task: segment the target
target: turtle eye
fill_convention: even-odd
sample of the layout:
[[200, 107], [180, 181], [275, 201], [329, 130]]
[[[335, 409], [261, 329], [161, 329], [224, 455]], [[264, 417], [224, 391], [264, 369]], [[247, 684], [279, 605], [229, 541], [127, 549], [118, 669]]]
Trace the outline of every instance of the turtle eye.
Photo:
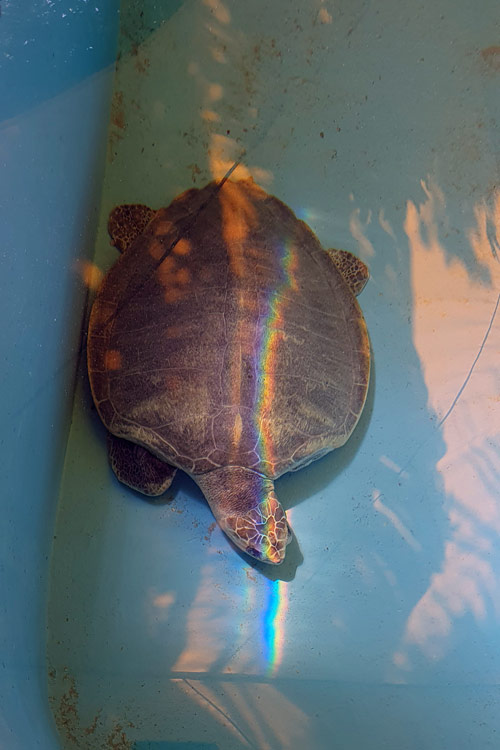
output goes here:
[[251, 556], [260, 559], [261, 557], [261, 553], [253, 547], [247, 547], [246, 552]]

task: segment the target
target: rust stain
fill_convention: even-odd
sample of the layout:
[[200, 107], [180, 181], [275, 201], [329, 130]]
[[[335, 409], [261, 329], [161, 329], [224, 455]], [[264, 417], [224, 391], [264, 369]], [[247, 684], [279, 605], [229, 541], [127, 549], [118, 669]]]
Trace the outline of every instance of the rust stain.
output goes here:
[[99, 710], [90, 726], [83, 729], [85, 735], [91, 735], [95, 733], [100, 716], [102, 711], [100, 710]]
[[212, 522], [209, 526], [207, 531], [208, 531], [207, 535], [203, 536], [206, 541], [210, 541], [211, 537], [211, 536], [217, 525], [216, 522]]
[[111, 108], [111, 121], [114, 126], [121, 130], [125, 129], [125, 117], [123, 105], [123, 91], [116, 91], [113, 96]]
[[198, 166], [197, 162], [192, 164], [188, 165], [191, 169], [192, 183], [196, 183], [198, 175], [202, 174], [202, 169]]
[[70, 742], [77, 743], [76, 731], [79, 723], [78, 704], [79, 695], [76, 689], [75, 678], [65, 672], [63, 679], [69, 684], [65, 692], [61, 695], [57, 709], [54, 713], [56, 724], [60, 733]]
[[481, 56], [484, 62], [489, 69], [494, 72], [500, 72], [500, 45], [493, 45], [488, 47], [481, 50]]
[[[99, 709], [88, 726], [83, 726], [79, 712], [79, 693], [76, 686], [76, 681], [65, 666], [63, 673], [63, 691], [57, 703], [55, 697], [50, 698], [56, 725], [65, 745], [69, 748], [74, 748], [80, 750], [93, 750], [98, 747], [107, 748], [115, 750], [132, 750], [133, 742], [127, 737], [125, 728], [136, 728], [131, 721], [114, 721], [110, 729], [106, 729], [103, 725], [102, 717], [103, 709]], [[50, 680], [54, 683], [57, 676], [57, 670], [52, 668], [48, 673]]]
[[135, 67], [138, 72], [143, 74], [147, 73], [150, 66], [150, 61], [147, 57], [142, 59], [138, 57], [135, 61]]
[[127, 737], [123, 728], [120, 724], [116, 724], [116, 725], [106, 740], [105, 748], [109, 748], [109, 750], [132, 750], [133, 744]]

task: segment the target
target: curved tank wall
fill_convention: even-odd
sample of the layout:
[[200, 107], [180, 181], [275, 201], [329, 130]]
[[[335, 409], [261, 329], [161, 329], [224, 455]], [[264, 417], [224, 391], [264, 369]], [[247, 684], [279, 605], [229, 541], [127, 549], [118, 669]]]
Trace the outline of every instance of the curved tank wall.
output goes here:
[[19, 3], [1, 2], [0, 31], [0, 145], [1, 163], [0, 198], [1, 254], [0, 337], [2, 354], [0, 404], [1, 466], [0, 581], [0, 747], [10, 750], [53, 749], [60, 747], [47, 699], [46, 616], [48, 569], [58, 491], [70, 421], [85, 292], [75, 269], [93, 250], [104, 162], [104, 152], [118, 20], [117, 2], [94, 3], [30, 0]]
[[[10, 748], [126, 748], [132, 750], [349, 750], [368, 747], [378, 750], [485, 750], [498, 745], [500, 682], [500, 410], [500, 198], [498, 188], [498, 133], [500, 57], [497, 2], [486, 0], [479, 9], [467, 0], [340, 1], [123, 0], [113, 93], [109, 66], [115, 56], [116, 6], [80, 3], [31, 2], [22, 15], [7, 1], [1, 21], [8, 30], [1, 81], [3, 181], [1, 207], [6, 213], [3, 261], [3, 351], [9, 352], [2, 395], [3, 498], [1, 597], [3, 610], [0, 744]], [[92, 404], [79, 346], [86, 296], [117, 257], [105, 234], [108, 211], [120, 201], [163, 205], [181, 191], [222, 175], [240, 157], [239, 176], [249, 174], [308, 222], [324, 245], [355, 251], [370, 267], [371, 279], [359, 299], [369, 327], [374, 363], [367, 405], [354, 436], [345, 447], [276, 484], [295, 534], [282, 567], [269, 569], [238, 554], [215, 525], [207, 505], [191, 481], [179, 476], [162, 502], [150, 503], [116, 482], [107, 465], [104, 432]], [[103, 133], [112, 103], [106, 156]], [[48, 600], [47, 668], [45, 662], [45, 614]]]

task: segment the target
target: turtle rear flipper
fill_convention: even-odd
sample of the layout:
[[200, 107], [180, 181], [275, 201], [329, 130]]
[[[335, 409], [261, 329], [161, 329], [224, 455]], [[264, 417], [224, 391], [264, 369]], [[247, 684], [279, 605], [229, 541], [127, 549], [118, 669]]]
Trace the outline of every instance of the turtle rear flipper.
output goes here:
[[133, 241], [142, 234], [147, 225], [152, 219], [156, 212], [147, 206], [142, 204], [124, 204], [116, 207], [111, 211], [108, 221], [108, 232], [111, 238], [111, 242], [121, 253], [125, 252]]
[[369, 278], [369, 271], [366, 265], [358, 258], [353, 254], [347, 251], [331, 248], [326, 251], [349, 286], [352, 292], [355, 296], [359, 295], [365, 286]]
[[112, 469], [119, 481], [136, 490], [148, 496], [158, 496], [164, 493], [169, 487], [176, 473], [176, 468], [162, 461], [141, 446], [108, 433], [108, 451], [109, 459]]

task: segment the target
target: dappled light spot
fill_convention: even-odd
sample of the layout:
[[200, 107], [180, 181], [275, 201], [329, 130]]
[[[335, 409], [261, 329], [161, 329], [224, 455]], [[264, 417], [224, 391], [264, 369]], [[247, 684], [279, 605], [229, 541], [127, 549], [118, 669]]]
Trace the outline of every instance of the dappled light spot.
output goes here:
[[406, 543], [416, 551], [421, 551], [421, 545], [415, 538], [412, 533], [403, 523], [396, 513], [382, 502], [380, 494], [378, 490], [373, 491], [373, 505], [376, 510], [387, 518], [394, 527], [400, 536], [404, 539]]
[[252, 177], [258, 182], [266, 185], [270, 185], [273, 181], [274, 177], [273, 173], [269, 170], [264, 169], [259, 167], [250, 167], [249, 170]]
[[395, 233], [390, 223], [386, 218], [384, 208], [381, 208], [379, 212], [379, 224], [384, 231], [396, 242], [397, 240]]
[[175, 258], [170, 255], [165, 258], [162, 263], [158, 266], [157, 273], [160, 282], [165, 286], [169, 285], [172, 281], [174, 272], [177, 270], [177, 262]]
[[207, 92], [208, 98], [211, 102], [219, 101], [223, 96], [223, 86], [217, 83], [213, 83], [208, 86]]
[[218, 0], [203, 0], [204, 4], [209, 8], [211, 13], [220, 24], [226, 25], [230, 24], [231, 18], [230, 11]]
[[230, 268], [237, 277], [243, 277], [245, 269], [244, 242], [251, 229], [256, 225], [257, 220], [256, 211], [244, 190], [240, 189], [238, 185], [227, 181], [219, 194], [222, 216], [222, 233], [228, 252]]
[[201, 112], [201, 118], [207, 122], [220, 122], [221, 119], [219, 114], [212, 110], [208, 109], [203, 109]]
[[389, 469], [401, 477], [405, 479], [409, 478], [408, 472], [404, 470], [390, 458], [384, 455], [381, 455], [379, 461]]
[[117, 350], [106, 350], [104, 357], [104, 363], [106, 371], [116, 371], [121, 369], [122, 365], [122, 358], [121, 353]]
[[401, 651], [396, 651], [393, 656], [393, 664], [400, 669], [408, 670], [410, 666], [407, 654]]
[[175, 255], [184, 256], [188, 255], [191, 251], [191, 243], [186, 238], [180, 238], [173, 248], [172, 251]]
[[365, 229], [371, 222], [371, 213], [369, 211], [365, 222], [362, 222], [360, 216], [360, 209], [356, 208], [351, 214], [349, 224], [350, 230], [353, 237], [358, 243], [361, 255], [364, 257], [372, 257], [376, 254], [372, 244], [365, 233]]
[[157, 595], [153, 600], [153, 605], [158, 608], [165, 609], [175, 602], [175, 596], [172, 592], [168, 592], [163, 594]]
[[332, 16], [325, 7], [321, 7], [318, 13], [318, 19], [321, 24], [331, 24], [333, 20]]
[[163, 256], [164, 252], [164, 247], [162, 243], [158, 240], [151, 240], [148, 245], [148, 252], [155, 260], [159, 260]]
[[85, 286], [94, 291], [98, 289], [103, 277], [103, 273], [97, 265], [85, 260], [79, 260], [75, 262], [77, 270]]
[[[226, 174], [234, 165], [237, 160], [241, 158], [242, 148], [233, 138], [217, 133], [212, 133], [208, 153], [210, 169], [213, 179], [222, 179]], [[249, 171], [244, 165], [239, 164], [232, 174], [232, 179], [236, 180], [245, 178], [251, 175]]]
[[164, 298], [167, 303], [172, 304], [182, 299], [186, 295], [183, 291], [177, 287], [173, 287], [165, 290]]
[[224, 51], [221, 47], [212, 47], [210, 50], [212, 56], [215, 61], [221, 64], [225, 64], [227, 61], [226, 55]]
[[190, 271], [186, 268], [181, 268], [176, 272], [175, 276], [175, 280], [178, 284], [183, 285], [189, 283], [191, 279], [191, 275]]
[[168, 234], [172, 230], [173, 226], [172, 222], [166, 220], [158, 221], [155, 226], [155, 236], [162, 236]]
[[187, 269], [178, 267], [178, 261], [174, 256], [169, 254], [157, 268], [157, 274], [158, 280], [164, 289], [164, 298], [165, 302], [172, 304], [180, 300], [185, 297], [187, 292], [186, 287], [190, 280], [190, 275]]

